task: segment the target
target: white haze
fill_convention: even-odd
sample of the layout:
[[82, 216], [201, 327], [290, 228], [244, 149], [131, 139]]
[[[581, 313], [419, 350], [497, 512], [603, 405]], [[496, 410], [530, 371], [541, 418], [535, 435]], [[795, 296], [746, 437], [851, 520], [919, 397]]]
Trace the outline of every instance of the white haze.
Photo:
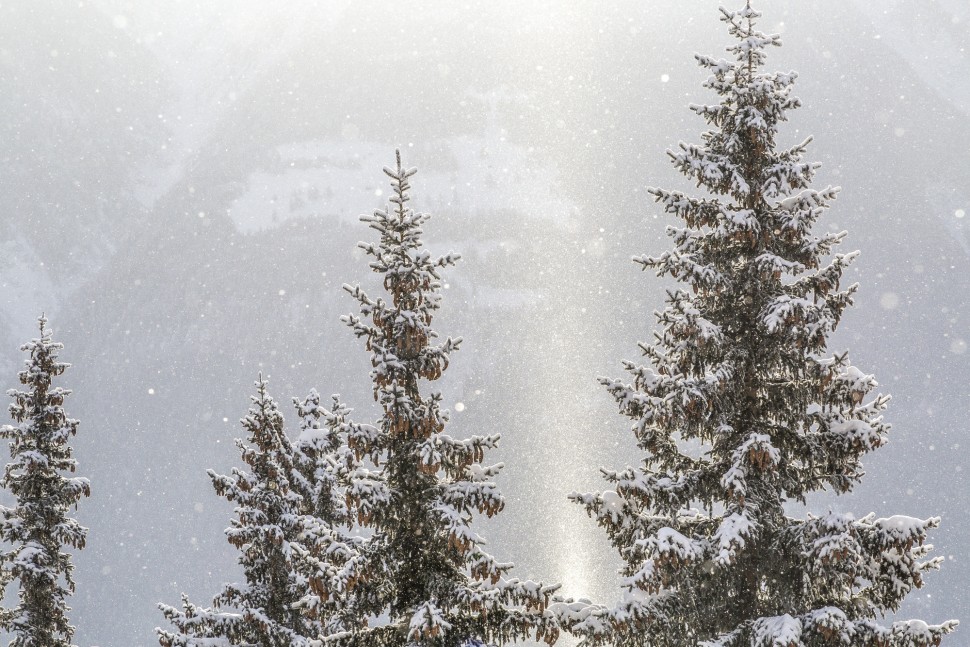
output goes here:
[[[565, 494], [601, 488], [599, 466], [620, 467], [636, 460], [631, 435], [595, 376], [621, 374], [620, 360], [637, 357], [636, 341], [649, 341], [667, 282], [637, 271], [629, 257], [666, 248], [665, 219], [645, 196], [646, 185], [682, 186], [663, 151], [680, 140], [697, 141], [703, 125], [685, 106], [710, 100], [692, 53], [719, 53], [728, 42], [713, 2], [637, 1], [311, 2], [174, 2], [17, 0], [0, 4], [0, 148], [0, 385], [12, 388], [22, 359], [16, 348], [34, 334], [36, 317], [44, 310], [70, 361], [68, 413], [82, 420], [75, 451], [94, 492], [76, 514], [90, 530], [88, 547], [75, 557], [78, 592], [71, 602], [78, 645], [154, 645], [158, 602], [178, 603], [181, 591], [205, 604], [224, 581], [238, 577], [234, 552], [222, 535], [232, 508], [214, 495], [204, 468], [227, 470], [239, 460], [233, 445], [256, 373], [269, 374], [271, 393], [284, 404], [312, 388], [342, 394], [364, 421], [374, 416], [367, 354], [337, 318], [354, 307], [339, 286], [371, 279], [354, 243], [372, 236], [355, 218], [382, 205], [387, 189], [381, 169], [401, 146], [407, 164], [417, 166], [413, 205], [434, 215], [424, 238], [432, 251], [463, 253], [461, 266], [450, 273], [437, 330], [466, 340], [439, 386], [452, 409], [454, 434], [502, 433], [504, 514], [478, 527], [495, 555], [517, 563], [516, 576], [564, 582], [564, 592], [609, 602], [617, 596], [616, 558], [604, 534]], [[824, 164], [817, 184], [840, 184], [845, 190], [819, 227], [850, 230], [846, 248], [863, 251], [850, 276], [862, 289], [832, 342], [893, 394], [891, 445], [867, 458], [868, 476], [851, 497], [813, 499], [813, 508], [944, 517], [932, 539], [945, 567], [909, 598], [901, 615], [937, 621], [970, 617], [965, 585], [970, 576], [966, 426], [970, 409], [970, 7], [960, 0], [761, 2], [764, 29], [783, 33], [784, 47], [771, 53], [770, 67], [800, 72], [797, 93], [804, 103], [781, 134], [786, 144], [814, 134], [811, 156]]]

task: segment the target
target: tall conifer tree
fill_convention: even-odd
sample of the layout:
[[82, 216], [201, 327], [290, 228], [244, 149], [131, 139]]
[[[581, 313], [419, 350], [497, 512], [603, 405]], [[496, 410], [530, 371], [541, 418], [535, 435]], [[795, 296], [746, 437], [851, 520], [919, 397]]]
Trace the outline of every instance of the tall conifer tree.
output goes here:
[[70, 365], [57, 360], [62, 344], [53, 342], [46, 317], [39, 318], [40, 336], [20, 348], [30, 355], [18, 377], [27, 390], [12, 390], [7, 393], [14, 399], [8, 410], [17, 424], [0, 426], [0, 436], [10, 440], [11, 462], [6, 465], [0, 484], [14, 496], [13, 507], [0, 506], [0, 538], [6, 545], [0, 561], [0, 592], [15, 580], [19, 587], [18, 604], [13, 608], [0, 610], [0, 627], [13, 635], [12, 647], [70, 647], [75, 628], [69, 622], [66, 599], [75, 589], [71, 556], [64, 548], [83, 549], [87, 532], [69, 513], [82, 497], [91, 494], [87, 478], [68, 476], [77, 469], [68, 440], [77, 433], [78, 421], [68, 418], [63, 408], [64, 399], [72, 392], [51, 385]]
[[427, 382], [439, 379], [462, 340], [449, 338], [440, 342], [430, 323], [441, 302], [441, 269], [453, 265], [460, 258], [455, 253], [436, 258], [421, 248], [422, 228], [429, 216], [409, 208], [410, 179], [417, 170], [404, 168], [398, 151], [396, 167], [383, 170], [391, 178], [393, 207], [362, 218], [380, 237], [378, 242], [359, 245], [371, 258], [370, 268], [381, 275], [390, 300], [371, 298], [358, 287], [344, 286], [359, 303], [360, 315], [346, 316], [346, 321], [371, 352], [373, 392], [383, 411], [375, 426], [358, 426], [348, 439], [351, 447], [374, 468], [370, 477], [354, 484], [351, 498], [362, 525], [374, 530], [366, 552], [370, 561], [367, 576], [375, 595], [370, 614], [384, 616], [370, 627], [346, 636], [354, 644], [388, 647], [415, 645], [454, 647], [467, 644], [498, 643], [535, 634], [552, 643], [558, 634], [555, 618], [545, 605], [556, 587], [505, 578], [512, 565], [499, 563], [483, 550], [482, 541], [469, 526], [474, 512], [495, 515], [505, 504], [492, 480], [502, 465], [483, 466], [484, 452], [497, 446], [498, 435], [474, 436], [462, 441], [444, 432], [449, 419], [438, 393], [425, 391]]
[[682, 144], [669, 154], [676, 168], [706, 192], [697, 197], [662, 189], [649, 189], [659, 204], [683, 223], [667, 228], [675, 246], [659, 256], [634, 259], [644, 268], [675, 279], [684, 287], [670, 290], [655, 343], [641, 346], [646, 364], [625, 363], [631, 381], [602, 379], [623, 414], [634, 420], [633, 431], [645, 457], [640, 467], [605, 473], [614, 490], [574, 496], [605, 529], [624, 561], [625, 598], [616, 609], [568, 607], [567, 621], [592, 644], [671, 646], [839, 645], [913, 647], [936, 644], [957, 622], [929, 625], [921, 621], [882, 622], [940, 561], [927, 558], [926, 534], [940, 519], [831, 513], [803, 518], [788, 517], [785, 507], [820, 489], [847, 494], [863, 475], [860, 457], [884, 444], [890, 427], [881, 417], [890, 397], [875, 393], [876, 380], [850, 364], [846, 353], [827, 354], [827, 340], [852, 300], [856, 285], [840, 288], [843, 273], [856, 253], [829, 255], [846, 233], [811, 233], [814, 223], [836, 196], [838, 188], [810, 189], [818, 164], [802, 161], [808, 141], [787, 149], [776, 146], [777, 127], [800, 102], [790, 93], [796, 74], [762, 72], [766, 48], [781, 45], [778, 37], [755, 30], [756, 13], [749, 5], [738, 11], [720, 10], [734, 42], [729, 60], [698, 56], [698, 63], [712, 74], [704, 85], [719, 96], [718, 104], [690, 107], [710, 125], [700, 144]]

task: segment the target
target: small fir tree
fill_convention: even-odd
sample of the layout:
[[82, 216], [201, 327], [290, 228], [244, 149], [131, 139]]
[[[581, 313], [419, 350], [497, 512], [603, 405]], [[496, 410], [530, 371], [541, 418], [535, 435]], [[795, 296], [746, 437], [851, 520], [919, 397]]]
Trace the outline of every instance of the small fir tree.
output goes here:
[[75, 591], [71, 556], [63, 548], [83, 549], [87, 532], [69, 513], [82, 497], [91, 495], [88, 479], [64, 475], [75, 472], [76, 466], [68, 440], [77, 433], [78, 421], [68, 418], [63, 408], [64, 399], [72, 392], [52, 385], [53, 379], [61, 375], [70, 365], [57, 360], [62, 344], [53, 342], [44, 316], [39, 319], [40, 336], [20, 348], [30, 355], [18, 377], [27, 390], [12, 390], [7, 393], [15, 400], [8, 409], [16, 424], [0, 426], [0, 436], [10, 440], [11, 462], [7, 464], [0, 484], [16, 498], [13, 507], [0, 506], [0, 538], [7, 546], [0, 562], [0, 592], [14, 581], [18, 581], [19, 591], [17, 607], [0, 610], [0, 627], [13, 635], [11, 647], [70, 647], [75, 628], [69, 622], [66, 598]]
[[939, 525], [939, 518], [877, 517], [831, 513], [799, 519], [786, 515], [786, 506], [820, 490], [848, 493], [863, 475], [860, 457], [884, 444], [889, 427], [881, 417], [890, 397], [873, 393], [877, 381], [849, 364], [847, 353], [826, 355], [826, 343], [857, 288], [840, 289], [840, 278], [856, 253], [828, 256], [846, 232], [812, 235], [812, 226], [839, 189], [809, 189], [818, 164], [802, 161], [808, 141], [787, 149], [776, 147], [777, 127], [800, 102], [790, 94], [795, 74], [762, 72], [766, 48], [781, 45], [778, 37], [755, 30], [756, 13], [749, 5], [739, 11], [720, 10], [733, 38], [732, 60], [696, 57], [711, 76], [704, 85], [718, 94], [719, 104], [690, 107], [710, 125], [700, 144], [684, 144], [669, 153], [676, 168], [708, 192], [700, 198], [662, 189], [649, 189], [655, 199], [684, 225], [667, 228], [675, 247], [659, 256], [634, 259], [645, 268], [676, 279], [687, 288], [670, 290], [654, 345], [641, 345], [647, 364], [625, 363], [633, 381], [601, 379], [632, 425], [639, 447], [647, 453], [641, 467], [605, 473], [614, 490], [574, 496], [605, 529], [624, 561], [626, 596], [617, 608], [566, 606], [565, 620], [590, 644], [672, 646], [695, 645], [838, 645], [915, 647], [936, 644], [958, 624], [905, 621], [880, 624], [941, 560], [927, 559], [926, 531]]
[[236, 515], [226, 533], [229, 543], [241, 551], [239, 562], [243, 569], [246, 583], [227, 584], [214, 599], [212, 609], [193, 605], [184, 595], [182, 610], [163, 604], [159, 606], [166, 618], [175, 625], [176, 631], [156, 629], [164, 647], [197, 647], [217, 645], [259, 645], [263, 647], [290, 647], [325, 633], [325, 625], [318, 613], [305, 613], [303, 602], [311, 585], [302, 568], [308, 558], [326, 553], [333, 543], [333, 537], [312, 513], [317, 497], [313, 475], [300, 468], [307, 455], [294, 450], [284, 431], [284, 419], [266, 389], [266, 382], [259, 378], [248, 415], [240, 422], [249, 434], [248, 442], [236, 441], [249, 472], [234, 467], [230, 476], [208, 471], [217, 494], [236, 504]]
[[495, 515], [503, 508], [504, 502], [492, 480], [502, 465], [483, 466], [484, 453], [498, 444], [498, 435], [475, 436], [461, 441], [445, 433], [448, 418], [439, 393], [422, 394], [423, 383], [439, 379], [462, 340], [449, 338], [440, 343], [430, 323], [441, 302], [441, 269], [452, 265], [460, 258], [455, 253], [436, 258], [421, 248], [422, 227], [430, 216], [409, 208], [410, 179], [417, 170], [403, 168], [399, 151], [395, 168], [383, 170], [391, 178], [393, 209], [377, 210], [372, 217], [362, 217], [380, 236], [379, 242], [359, 244], [372, 259], [369, 267], [383, 276], [383, 285], [391, 299], [372, 299], [358, 287], [344, 286], [359, 303], [361, 313], [344, 319], [371, 352], [373, 392], [383, 411], [375, 426], [359, 425], [348, 435], [349, 446], [375, 469], [354, 482], [349, 494], [361, 525], [374, 531], [367, 550], [368, 613], [381, 617], [373, 626], [346, 634], [349, 643], [386, 647], [417, 645], [452, 647], [466, 644], [499, 643], [534, 634], [552, 644], [559, 633], [554, 616], [545, 606], [555, 587], [505, 578], [512, 565], [499, 563], [482, 549], [483, 540], [470, 529], [473, 512]]

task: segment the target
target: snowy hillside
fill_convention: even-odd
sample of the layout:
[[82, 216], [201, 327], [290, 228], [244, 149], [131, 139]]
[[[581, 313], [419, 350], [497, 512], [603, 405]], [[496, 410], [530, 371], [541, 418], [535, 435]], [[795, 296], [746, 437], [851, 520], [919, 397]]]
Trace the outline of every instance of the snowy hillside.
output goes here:
[[[355, 224], [360, 213], [370, 205], [377, 209], [386, 202], [386, 177], [374, 172], [383, 168], [389, 155], [386, 145], [356, 141], [338, 142], [306, 142], [277, 147], [271, 168], [251, 174], [246, 181], [246, 190], [229, 206], [229, 216], [240, 233], [256, 233], [296, 218], [334, 216]], [[495, 211], [510, 210], [532, 218], [547, 218], [561, 224], [574, 209], [556, 190], [558, 172], [554, 169], [534, 168], [538, 162], [520, 147], [507, 143], [498, 132], [477, 137], [463, 136], [433, 142], [436, 167], [422, 171], [419, 179], [422, 205], [431, 213], [446, 210], [462, 214], [464, 218], [478, 218]]]

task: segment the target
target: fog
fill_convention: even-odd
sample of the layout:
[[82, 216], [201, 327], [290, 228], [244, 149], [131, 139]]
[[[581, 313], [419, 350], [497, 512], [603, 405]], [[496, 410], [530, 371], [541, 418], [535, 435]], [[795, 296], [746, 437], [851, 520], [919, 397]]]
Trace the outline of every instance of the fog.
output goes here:
[[[502, 448], [486, 459], [507, 464], [498, 482], [508, 501], [504, 514], [475, 526], [499, 559], [516, 562], [516, 576], [563, 583], [563, 592], [609, 603], [618, 597], [617, 559], [605, 535], [566, 494], [603, 488], [599, 467], [620, 468], [638, 459], [631, 432], [596, 377], [621, 375], [621, 360], [637, 358], [636, 341], [649, 341], [668, 281], [640, 272], [629, 257], [664, 250], [668, 220], [644, 193], [647, 186], [684, 187], [663, 151], [679, 141], [698, 141], [704, 125], [686, 105], [713, 101], [693, 53], [719, 54], [730, 43], [713, 2], [579, 0], [376, 3], [311, 0], [192, 2], [16, 0], [0, 4], [0, 158], [0, 386], [12, 389], [37, 317], [44, 311], [71, 367], [60, 383], [75, 391], [65, 406], [82, 423], [72, 446], [93, 491], [76, 515], [90, 529], [88, 547], [75, 556], [77, 592], [71, 602], [77, 645], [155, 645], [159, 601], [177, 605], [181, 591], [203, 604], [239, 573], [224, 534], [232, 507], [213, 493], [205, 468], [227, 471], [240, 460], [233, 444], [259, 371], [292, 423], [289, 399], [307, 392], [340, 393], [362, 422], [375, 418], [367, 354], [338, 317], [355, 309], [341, 284], [374, 284], [356, 242], [373, 238], [357, 217], [383, 205], [389, 191], [382, 170], [400, 147], [406, 164], [416, 166], [412, 205], [434, 215], [423, 239], [433, 252], [459, 251], [463, 262], [448, 274], [438, 331], [466, 340], [438, 387], [452, 411], [452, 434], [502, 433]], [[967, 519], [970, 377], [970, 8], [963, 0], [820, 2], [761, 2], [763, 30], [781, 33], [785, 46], [770, 53], [769, 68], [799, 71], [796, 93], [804, 103], [779, 135], [783, 145], [814, 135], [809, 157], [824, 163], [815, 186], [842, 185], [843, 193], [818, 227], [850, 232], [842, 251], [862, 250], [848, 277], [862, 286], [832, 342], [892, 395], [890, 444], [866, 459], [867, 476], [851, 496], [813, 498], [811, 509], [943, 517], [932, 541], [945, 563], [899, 614], [935, 622], [969, 617], [970, 523]]]

